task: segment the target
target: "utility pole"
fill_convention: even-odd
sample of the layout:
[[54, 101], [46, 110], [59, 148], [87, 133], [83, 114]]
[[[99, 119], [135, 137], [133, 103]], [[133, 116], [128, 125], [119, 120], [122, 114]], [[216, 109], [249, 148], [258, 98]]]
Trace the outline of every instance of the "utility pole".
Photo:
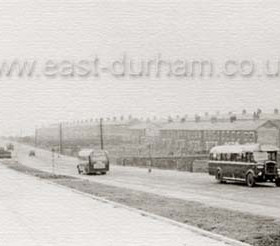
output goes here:
[[151, 147], [152, 149], [151, 143], [148, 144], [149, 154], [149, 159], [150, 159], [149, 163], [149, 167], [148, 172], [151, 173], [152, 171], [152, 166], [153, 162], [152, 164], [153, 161], [152, 156], [152, 152]]
[[52, 170], [53, 176], [55, 173], [55, 150], [56, 149], [52, 148]]
[[103, 120], [104, 119], [100, 118], [100, 141], [102, 151], [104, 146], [103, 145], [103, 128], [102, 124]]
[[63, 145], [62, 141], [63, 143], [62, 134], [62, 123], [60, 123], [59, 128], [59, 151], [61, 155], [63, 152]]
[[35, 136], [34, 141], [35, 149], [37, 146], [37, 137], [38, 131], [36, 127], [35, 132]]

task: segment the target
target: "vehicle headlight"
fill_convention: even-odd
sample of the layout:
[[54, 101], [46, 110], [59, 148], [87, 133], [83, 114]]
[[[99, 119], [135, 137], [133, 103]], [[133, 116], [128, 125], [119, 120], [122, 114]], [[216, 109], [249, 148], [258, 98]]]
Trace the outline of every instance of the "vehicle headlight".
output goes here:
[[257, 169], [263, 169], [265, 167], [262, 165], [257, 165]]

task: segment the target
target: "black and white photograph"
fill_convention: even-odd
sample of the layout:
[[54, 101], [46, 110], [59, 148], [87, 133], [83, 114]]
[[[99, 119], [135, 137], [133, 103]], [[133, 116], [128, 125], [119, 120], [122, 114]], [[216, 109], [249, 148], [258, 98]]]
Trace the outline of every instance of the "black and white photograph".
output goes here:
[[0, 235], [0, 246], [280, 246], [280, 2], [275, 0], [123, 0], [0, 0]]

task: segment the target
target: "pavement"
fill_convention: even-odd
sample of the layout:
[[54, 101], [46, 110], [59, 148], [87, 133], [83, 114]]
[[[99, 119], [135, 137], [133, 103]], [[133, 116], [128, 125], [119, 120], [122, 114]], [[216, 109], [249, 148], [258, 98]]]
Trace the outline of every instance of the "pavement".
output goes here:
[[4, 166], [0, 165], [0, 216], [1, 220], [0, 233], [0, 245], [7, 246], [21, 246], [26, 245], [31, 246], [36, 245], [45, 246], [73, 246], [95, 245], [110, 246], [152, 246], [193, 246], [202, 245], [209, 246], [240, 245], [226, 242], [223, 238], [218, 240], [205, 236], [200, 231], [190, 230], [186, 227], [180, 226], [170, 223], [166, 220], [144, 214], [140, 211], [132, 210], [126, 208], [107, 201], [98, 200], [93, 196], [89, 196], [55, 184], [11, 170]]
[[[111, 185], [122, 188], [127, 188], [135, 190], [147, 192], [167, 197], [182, 199], [188, 201], [194, 201], [202, 203], [208, 206], [229, 209], [254, 215], [270, 217], [280, 220], [280, 188], [275, 187], [273, 183], [260, 185], [251, 189], [245, 185], [235, 184], [220, 184], [215, 181], [214, 177], [204, 173], [194, 173], [154, 169], [149, 174], [146, 168], [127, 167], [112, 165], [110, 171], [107, 175], [95, 176], [78, 175], [76, 167], [78, 160], [75, 158], [67, 156], [61, 156], [58, 158], [56, 154], [54, 162], [55, 164], [54, 170], [56, 173], [68, 175], [77, 177], [104, 184]], [[52, 161], [52, 155], [48, 150], [36, 149], [36, 157], [31, 159], [28, 155], [29, 150], [35, 148], [17, 143], [15, 154], [21, 164], [49, 172], [53, 172]]]

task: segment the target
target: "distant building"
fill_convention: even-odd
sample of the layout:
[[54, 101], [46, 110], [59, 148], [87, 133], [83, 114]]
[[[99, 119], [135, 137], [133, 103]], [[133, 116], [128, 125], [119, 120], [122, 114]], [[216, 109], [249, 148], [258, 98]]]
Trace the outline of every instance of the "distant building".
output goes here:
[[[175, 119], [170, 120], [166, 119], [145, 120], [141, 120], [134, 118], [117, 120], [115, 117], [112, 119], [107, 119], [103, 121], [103, 132], [104, 142], [107, 148], [116, 153], [124, 152], [133, 154], [135, 153], [142, 154], [148, 152], [147, 147], [152, 148], [155, 154], [162, 155], [167, 155], [172, 152], [175, 155], [180, 155], [192, 153], [206, 153], [213, 147], [217, 145], [230, 144], [262, 143], [267, 144], [272, 144], [280, 147], [280, 115], [276, 108], [274, 114], [257, 113], [258, 117], [253, 118], [253, 114], [248, 114], [244, 109], [240, 115], [235, 113], [210, 115], [208, 113], [201, 117], [197, 115], [196, 119], [187, 117], [181, 118], [179, 116]], [[95, 146], [100, 144], [100, 130], [99, 119], [94, 120], [82, 120], [66, 123], [62, 123], [62, 134], [63, 144], [70, 148], [77, 148], [91, 145]], [[59, 124], [55, 124], [37, 129], [37, 138], [38, 144], [49, 145], [58, 145], [60, 136]]]
[[258, 127], [257, 132], [258, 138], [258, 142], [264, 144], [270, 144], [280, 147], [280, 120], [268, 120], [260, 126]]
[[157, 123], [149, 122], [141, 122], [143, 123], [136, 124], [129, 127], [130, 134], [131, 140], [133, 144], [139, 144], [148, 143], [151, 141], [153, 141], [159, 137], [159, 131], [161, 124]]
[[166, 143], [166, 145], [173, 146], [173, 148], [180, 149], [184, 152], [208, 152], [213, 146], [227, 144], [236, 144], [253, 143], [257, 142], [257, 130], [265, 121], [254, 121], [249, 121], [218, 122], [214, 123], [208, 122], [202, 122], [194, 123], [196, 122], [173, 123], [164, 125], [160, 130], [160, 137], [162, 141]]

